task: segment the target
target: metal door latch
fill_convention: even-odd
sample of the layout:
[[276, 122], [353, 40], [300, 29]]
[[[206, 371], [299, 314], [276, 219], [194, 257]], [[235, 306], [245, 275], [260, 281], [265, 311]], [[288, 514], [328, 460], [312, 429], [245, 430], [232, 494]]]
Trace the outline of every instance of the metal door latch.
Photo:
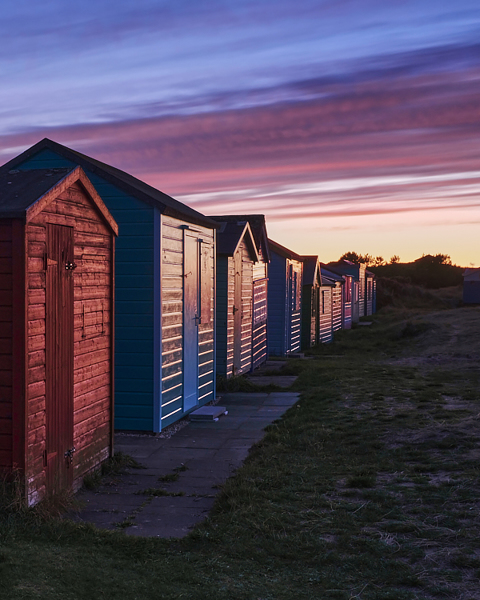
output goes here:
[[73, 448], [67, 450], [64, 455], [65, 458], [67, 462], [67, 466], [71, 465], [73, 461], [73, 454], [76, 450], [75, 447], [71, 447]]
[[73, 270], [77, 267], [76, 263], [71, 262], [67, 262], [65, 265], [65, 269], [68, 270]]

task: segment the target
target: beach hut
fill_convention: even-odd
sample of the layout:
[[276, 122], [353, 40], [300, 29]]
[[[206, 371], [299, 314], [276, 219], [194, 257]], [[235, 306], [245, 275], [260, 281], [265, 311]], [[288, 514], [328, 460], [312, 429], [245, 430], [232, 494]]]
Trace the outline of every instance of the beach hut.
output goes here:
[[273, 356], [284, 356], [301, 350], [301, 318], [302, 284], [303, 262], [302, 257], [285, 247], [269, 239], [269, 244], [271, 260], [269, 271], [268, 300], [268, 344], [269, 354]]
[[370, 316], [374, 313], [376, 289], [376, 278], [374, 273], [366, 269], [365, 272], [365, 292], [364, 296], [365, 300], [364, 305], [364, 316]]
[[1, 385], [0, 414], [0, 466], [3, 471], [20, 473], [26, 500], [31, 506], [47, 495], [79, 488], [85, 475], [113, 453], [113, 331], [112, 327], [115, 235], [118, 231], [116, 223], [80, 167], [62, 169], [45, 169], [25, 171], [0, 169], [0, 369]]
[[[365, 272], [366, 268], [365, 264], [356, 264], [344, 259], [340, 260], [341, 261], [328, 263], [327, 267], [331, 270], [338, 274], [345, 275], [351, 277], [351, 293], [347, 288], [347, 298], [351, 296], [351, 318], [353, 323], [357, 323], [360, 317], [365, 315], [365, 310], [364, 298], [365, 294]], [[346, 300], [347, 305], [350, 301]]]
[[335, 285], [333, 280], [322, 274], [322, 281], [320, 291], [319, 316], [320, 325], [319, 330], [319, 339], [320, 343], [330, 343], [333, 339], [332, 305], [333, 290]]
[[467, 268], [463, 274], [463, 300], [464, 304], [480, 304], [480, 268]]
[[321, 274], [318, 256], [303, 256], [303, 267], [302, 310], [302, 349], [308, 349], [318, 344], [320, 340], [320, 309], [321, 283]]
[[343, 302], [345, 279], [343, 276], [335, 274], [334, 272], [329, 270], [323, 263], [320, 264], [322, 281], [323, 281], [332, 286], [331, 293], [332, 323], [332, 330], [333, 332], [340, 330], [344, 327], [344, 306]]
[[[253, 265], [253, 305], [252, 310], [253, 314], [252, 325], [252, 369], [257, 368], [268, 359], [267, 327], [268, 305], [268, 268], [270, 260], [270, 255], [265, 218], [262, 214], [249, 214], [247, 215], [228, 215], [217, 218], [226, 222], [248, 222], [254, 238], [259, 259]], [[217, 335], [220, 327], [217, 323]]]
[[217, 234], [217, 283], [216, 314], [217, 318], [216, 341], [217, 374], [226, 377], [242, 374], [252, 369], [253, 287], [253, 269], [259, 258], [254, 238], [248, 221], [226, 220], [222, 217], [213, 217], [220, 225]]
[[215, 292], [215, 234], [217, 223], [129, 174], [45, 138], [8, 163], [5, 167], [26, 170], [39, 168], [82, 166], [121, 229], [116, 249], [115, 314], [115, 425], [116, 429], [157, 432], [215, 397], [214, 306]]

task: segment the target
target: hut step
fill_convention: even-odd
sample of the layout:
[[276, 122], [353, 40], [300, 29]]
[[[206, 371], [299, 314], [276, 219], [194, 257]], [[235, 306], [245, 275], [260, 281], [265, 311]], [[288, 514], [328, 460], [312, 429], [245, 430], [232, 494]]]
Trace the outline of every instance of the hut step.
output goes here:
[[227, 413], [226, 408], [219, 406], [203, 406], [194, 411], [190, 413], [189, 417], [191, 421], [209, 421], [216, 420], [222, 415]]

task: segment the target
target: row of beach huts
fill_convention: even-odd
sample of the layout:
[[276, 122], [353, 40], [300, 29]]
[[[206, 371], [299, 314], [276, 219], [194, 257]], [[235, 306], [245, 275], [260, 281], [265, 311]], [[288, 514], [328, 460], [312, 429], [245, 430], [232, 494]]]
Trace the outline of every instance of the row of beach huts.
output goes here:
[[215, 400], [216, 376], [230, 377], [252, 371], [272, 356], [287, 356], [331, 340], [335, 331], [349, 328], [363, 316], [375, 312], [375, 277], [363, 266], [344, 261], [324, 265], [317, 256], [301, 256], [268, 238], [264, 215], [211, 216], [207, 217], [128, 174], [45, 138], [0, 168], [0, 469], [19, 474], [28, 503], [32, 505], [47, 494], [80, 487], [83, 477], [113, 453], [113, 429], [156, 433], [199, 407]]

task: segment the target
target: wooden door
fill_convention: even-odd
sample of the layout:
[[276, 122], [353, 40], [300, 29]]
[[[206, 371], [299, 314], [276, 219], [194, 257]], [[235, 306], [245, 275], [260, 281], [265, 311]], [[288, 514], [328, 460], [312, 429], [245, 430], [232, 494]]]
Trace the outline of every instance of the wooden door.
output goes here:
[[242, 258], [241, 249], [238, 249], [234, 254], [234, 304], [233, 308], [234, 318], [234, 343], [233, 372], [234, 375], [241, 371], [241, 360], [242, 338]]
[[73, 388], [74, 350], [74, 288], [73, 284], [74, 254], [73, 228], [59, 225], [47, 224], [46, 280], [46, 358], [46, 443], [45, 458], [47, 493], [56, 493], [70, 489], [73, 478]]
[[184, 243], [184, 324], [183, 347], [184, 401], [183, 411], [189, 410], [198, 404], [198, 374], [199, 350], [198, 343], [199, 305], [199, 243], [197, 237], [186, 232]]

